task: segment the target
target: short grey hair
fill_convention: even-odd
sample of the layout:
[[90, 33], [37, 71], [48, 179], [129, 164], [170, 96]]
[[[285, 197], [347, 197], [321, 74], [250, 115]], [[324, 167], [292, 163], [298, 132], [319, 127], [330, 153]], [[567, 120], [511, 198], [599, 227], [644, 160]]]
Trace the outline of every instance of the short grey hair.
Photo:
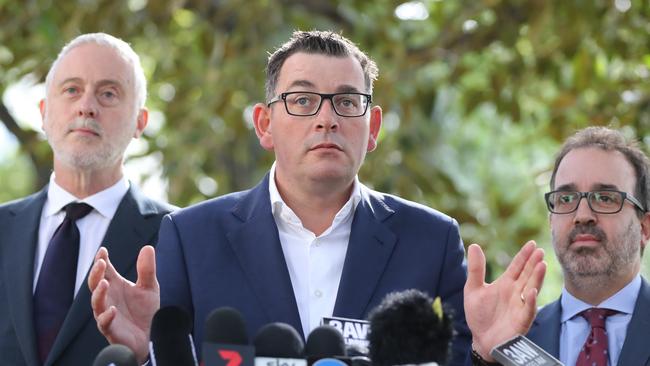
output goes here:
[[106, 33], [89, 33], [78, 36], [64, 46], [53, 63], [49, 70], [45, 80], [46, 94], [50, 86], [55, 73], [62, 59], [71, 51], [75, 48], [84, 44], [93, 43], [103, 46], [107, 46], [117, 51], [120, 56], [124, 58], [127, 62], [131, 64], [133, 71], [136, 100], [136, 105], [140, 110], [144, 107], [147, 96], [147, 86], [145, 74], [140, 62], [140, 58], [131, 47], [129, 44], [122, 40]]

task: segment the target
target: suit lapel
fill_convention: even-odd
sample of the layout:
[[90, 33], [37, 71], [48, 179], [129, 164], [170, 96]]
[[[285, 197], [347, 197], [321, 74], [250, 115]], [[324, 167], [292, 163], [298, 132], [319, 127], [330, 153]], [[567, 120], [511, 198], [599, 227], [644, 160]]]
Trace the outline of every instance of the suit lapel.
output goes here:
[[536, 344], [555, 357], [559, 359], [559, 344], [561, 325], [561, 306], [559, 298], [558, 300], [544, 307], [538, 314], [530, 330], [526, 336]]
[[[108, 248], [111, 262], [120, 274], [126, 275], [135, 264], [139, 250], [144, 244], [155, 244], [148, 241], [157, 234], [158, 226], [158, 220], [147, 220], [146, 216], [157, 213], [154, 207], [148, 206], [145, 197], [140, 194], [136, 187], [132, 185], [121, 201], [113, 218], [110, 223], [101, 246]], [[94, 322], [90, 301], [91, 294], [84, 281], [77, 294], [48, 357], [48, 363], [55, 361], [88, 321]]]
[[394, 212], [381, 198], [373, 196], [371, 191], [362, 185], [362, 198], [357, 207], [354, 218], [343, 269], [334, 310], [334, 315], [349, 318], [362, 319], [366, 311], [395, 246], [398, 237], [382, 222]]
[[302, 334], [302, 328], [297, 305], [287, 266], [281, 246], [277, 227], [272, 214], [268, 189], [269, 174], [251, 191], [231, 212], [243, 222], [241, 226], [227, 234], [229, 242], [251, 287], [259, 300], [260, 308], [266, 315], [269, 321], [273, 320], [287, 323], [291, 325]]
[[13, 294], [8, 300], [17, 338], [28, 365], [36, 365], [40, 363], [37, 353], [33, 314], [33, 278], [35, 249], [37, 245], [41, 212], [47, 196], [47, 187], [26, 201], [26, 205], [12, 213], [14, 222], [9, 224], [6, 233], [2, 233], [12, 250], [5, 250], [4, 266], [5, 271], [4, 275], [8, 293]]
[[649, 364], [650, 358], [650, 348], [646, 336], [650, 327], [650, 299], [650, 287], [647, 281], [642, 278], [642, 284], [627, 331], [624, 343], [619, 356], [618, 365], [645, 365]]

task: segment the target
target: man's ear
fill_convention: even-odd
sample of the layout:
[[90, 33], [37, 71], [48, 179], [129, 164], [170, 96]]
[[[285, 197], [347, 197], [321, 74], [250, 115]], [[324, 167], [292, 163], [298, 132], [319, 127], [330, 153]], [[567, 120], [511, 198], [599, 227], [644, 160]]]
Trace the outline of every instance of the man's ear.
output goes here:
[[147, 125], [148, 121], [148, 109], [144, 106], [139, 112], [137, 117], [136, 126], [136, 130], [135, 130], [133, 138], [139, 138], [143, 132]]
[[253, 109], [253, 121], [256, 134], [262, 147], [267, 150], [272, 151], [274, 147], [273, 138], [271, 128], [271, 122], [270, 120], [271, 108], [262, 103], [257, 103]]
[[46, 113], [46, 101], [45, 99], [41, 99], [39, 102], [39, 108], [42, 119], [42, 129], [44, 130], [45, 117]]
[[642, 238], [641, 242], [640, 244], [642, 249], [644, 249], [650, 239], [650, 213], [646, 212], [640, 219]]
[[369, 134], [367, 149], [367, 152], [371, 152], [377, 147], [378, 141], [378, 136], [381, 128], [382, 120], [382, 111], [380, 106], [375, 106], [370, 109]]

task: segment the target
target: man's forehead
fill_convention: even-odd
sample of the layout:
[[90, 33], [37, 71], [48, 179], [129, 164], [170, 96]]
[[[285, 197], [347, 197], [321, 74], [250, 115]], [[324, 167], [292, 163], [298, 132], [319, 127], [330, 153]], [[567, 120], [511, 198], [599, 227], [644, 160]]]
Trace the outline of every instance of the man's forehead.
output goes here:
[[54, 78], [56, 84], [69, 80], [81, 80], [86, 81], [89, 76], [97, 80], [93, 81], [109, 81], [126, 84], [133, 84], [134, 74], [133, 69], [129, 62], [115, 49], [109, 46], [90, 42], [79, 45], [72, 49], [65, 55], [61, 59], [55, 71]]
[[356, 91], [361, 92], [365, 91], [365, 77], [359, 61], [352, 56], [336, 56], [320, 54], [310, 54], [302, 52], [298, 52], [287, 58], [281, 67], [278, 82], [279, 86], [284, 89], [292, 87], [304, 87], [311, 90], [334, 91], [344, 92], [347, 91]]
[[595, 147], [589, 147], [575, 149], [566, 154], [559, 165], [555, 180], [555, 189], [568, 188], [586, 190], [609, 188], [614, 188], [627, 191], [633, 188], [636, 180], [634, 170], [632, 166], [622, 153], [616, 150], [606, 150]]

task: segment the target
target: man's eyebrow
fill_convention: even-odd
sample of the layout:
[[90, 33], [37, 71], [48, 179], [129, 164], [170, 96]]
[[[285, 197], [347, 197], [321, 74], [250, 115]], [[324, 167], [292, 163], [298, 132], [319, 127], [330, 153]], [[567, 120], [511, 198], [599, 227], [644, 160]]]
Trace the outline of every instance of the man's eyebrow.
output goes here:
[[315, 88], [315, 84], [308, 80], [302, 79], [298, 79], [300, 80], [296, 80], [291, 83], [288, 88], [299, 87], [301, 86], [313, 89]]
[[337, 87], [336, 91], [340, 93], [360, 93], [359, 89], [351, 85], [340, 85], [342, 86]]
[[63, 80], [57, 84], [59, 87], [65, 85], [65, 84], [75, 82], [73, 83], [78, 83], [82, 81], [82, 79], [78, 77], [70, 77], [72, 78], [67, 78]]
[[119, 87], [117, 88], [122, 89], [124, 84], [124, 83], [116, 79], [103, 79], [98, 82], [97, 81], [97, 86], [100, 86], [98, 87], [109, 85], [109, 86], [113, 85]]
[[[116, 79], [103, 79], [98, 82], [97, 83], [98, 86], [111, 85], [116, 85], [121, 87], [124, 83]], [[62, 86], [68, 83], [82, 83], [84, 79], [77, 77], [70, 77], [72, 78], [67, 78], [62, 81], [58, 84], [58, 86]]]
[[613, 184], [598, 183], [593, 185], [592, 184], [592, 189], [595, 190], [620, 190], [619, 187]]
[[577, 189], [576, 185], [572, 183], [568, 183], [570, 184], [564, 184], [556, 187], [554, 190], [559, 191], [576, 191]]
[[[603, 190], [619, 190], [619, 187], [613, 184], [603, 183], [595, 183], [590, 186], [590, 190], [594, 191]], [[571, 183], [567, 184], [566, 184], [556, 187], [555, 190], [572, 191], [577, 191], [577, 188], [575, 184]]]
[[[296, 87], [303, 87], [307, 88], [311, 90], [316, 89], [316, 85], [312, 82], [308, 80], [302, 79], [293, 81], [289, 86], [288, 89]], [[337, 93], [358, 93], [360, 92], [358, 88], [351, 85], [345, 84], [337, 87], [336, 90]]]

